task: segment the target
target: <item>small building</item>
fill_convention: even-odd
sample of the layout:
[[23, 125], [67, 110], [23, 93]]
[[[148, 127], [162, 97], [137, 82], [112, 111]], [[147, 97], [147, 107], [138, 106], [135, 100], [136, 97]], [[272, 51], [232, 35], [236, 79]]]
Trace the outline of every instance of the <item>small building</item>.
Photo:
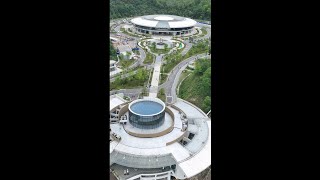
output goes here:
[[118, 62], [114, 60], [110, 60], [110, 71], [112, 71], [116, 70], [116, 62]]

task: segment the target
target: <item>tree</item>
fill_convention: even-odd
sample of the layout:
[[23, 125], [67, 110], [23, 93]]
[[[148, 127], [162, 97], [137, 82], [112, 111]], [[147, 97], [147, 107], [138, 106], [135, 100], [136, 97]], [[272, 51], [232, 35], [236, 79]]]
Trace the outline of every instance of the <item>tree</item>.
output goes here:
[[156, 47], [156, 43], [154, 42], [153, 42], [151, 48], [152, 46], [152, 48], [154, 51]]
[[165, 95], [165, 91], [164, 88], [161, 88], [159, 92], [161, 95]]
[[119, 84], [121, 81], [120, 77], [119, 76], [117, 77], [116, 78], [114, 82], [115, 84]]
[[202, 77], [200, 78], [201, 84], [199, 88], [201, 94], [206, 95], [211, 95], [211, 67], [209, 67], [204, 73]]
[[124, 60], [124, 55], [122, 54], [120, 54], [119, 57], [120, 60]]
[[117, 58], [116, 50], [113, 46], [111, 40], [110, 41], [110, 59], [112, 60], [116, 60]]
[[206, 96], [203, 102], [203, 109], [206, 111], [204, 112], [208, 112], [211, 108], [211, 97], [210, 96]]
[[[197, 61], [196, 60], [195, 67], [195, 72], [197, 75], [201, 75], [211, 66], [210, 64], [210, 60], [206, 59], [201, 59]], [[211, 68], [210, 70], [210, 76], [211, 74]]]
[[144, 74], [143, 69], [138, 69], [136, 75], [135, 73], [135, 77], [138, 81], [139, 79], [139, 81], [144, 79]]
[[211, 4], [210, 0], [183, 0], [182, 4], [180, 0], [129, 0], [131, 1], [125, 0], [110, 0], [110, 18], [118, 18], [132, 16], [139, 16], [147, 14], [175, 14], [181, 16], [185, 16], [194, 18], [199, 19], [202, 15], [204, 20], [210, 20], [211, 18], [210, 13], [211, 15]]
[[121, 84], [126, 84], [128, 82], [128, 78], [126, 77], [122, 79]]

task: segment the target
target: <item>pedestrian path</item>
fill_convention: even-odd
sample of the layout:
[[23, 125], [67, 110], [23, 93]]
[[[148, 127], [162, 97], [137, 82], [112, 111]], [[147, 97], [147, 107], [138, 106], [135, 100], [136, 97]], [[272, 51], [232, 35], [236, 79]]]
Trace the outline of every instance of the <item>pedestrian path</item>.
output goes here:
[[156, 55], [156, 59], [155, 61], [153, 74], [152, 78], [151, 85], [149, 93], [149, 97], [153, 97], [155, 98], [157, 97], [159, 81], [160, 77], [161, 64], [162, 56], [164, 55], [158, 55], [157, 57]]

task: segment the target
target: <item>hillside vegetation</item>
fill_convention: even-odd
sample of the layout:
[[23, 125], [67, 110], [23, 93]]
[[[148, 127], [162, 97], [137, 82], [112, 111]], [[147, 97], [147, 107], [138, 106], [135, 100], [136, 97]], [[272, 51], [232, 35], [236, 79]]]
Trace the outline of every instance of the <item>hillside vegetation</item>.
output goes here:
[[195, 68], [194, 72], [183, 81], [180, 87], [179, 93], [179, 97], [188, 101], [194, 104], [199, 107], [206, 113], [211, 109], [211, 60], [209, 59], [201, 59], [197, 61], [196, 60]]
[[169, 14], [181, 16], [186, 17], [190, 17], [195, 19], [206, 20], [211, 21], [211, 0], [110, 0], [110, 18], [113, 19], [128, 17], [147, 15], [156, 14]]
[[110, 60], [117, 60], [117, 57], [116, 50], [113, 46], [111, 42], [111, 39], [110, 41], [110, 45], [109, 43], [110, 51], [109, 49], [110, 55]]

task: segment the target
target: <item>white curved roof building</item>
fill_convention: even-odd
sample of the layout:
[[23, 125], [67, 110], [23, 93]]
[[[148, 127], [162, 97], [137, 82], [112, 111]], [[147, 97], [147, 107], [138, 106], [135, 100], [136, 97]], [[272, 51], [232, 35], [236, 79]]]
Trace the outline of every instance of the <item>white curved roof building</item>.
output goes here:
[[[149, 180], [153, 179], [158, 180], [170, 180], [172, 176], [178, 179], [185, 179], [197, 176], [211, 166], [211, 119], [202, 111], [194, 105], [182, 99], [178, 99], [177, 102], [169, 106], [165, 106], [165, 122], [160, 126], [150, 129], [138, 128], [130, 124], [129, 109], [130, 102], [124, 102], [121, 98], [117, 100], [118, 96], [111, 96], [110, 123], [110, 168], [119, 180]], [[143, 99], [147, 101], [159, 101], [159, 99], [147, 97]]]
[[146, 15], [148, 16], [143, 16], [134, 18], [130, 21], [134, 26], [134, 30], [139, 33], [150, 34], [174, 35], [178, 35], [191, 33], [191, 31], [197, 23], [196, 21], [189, 18], [182, 17], [173, 15]]

